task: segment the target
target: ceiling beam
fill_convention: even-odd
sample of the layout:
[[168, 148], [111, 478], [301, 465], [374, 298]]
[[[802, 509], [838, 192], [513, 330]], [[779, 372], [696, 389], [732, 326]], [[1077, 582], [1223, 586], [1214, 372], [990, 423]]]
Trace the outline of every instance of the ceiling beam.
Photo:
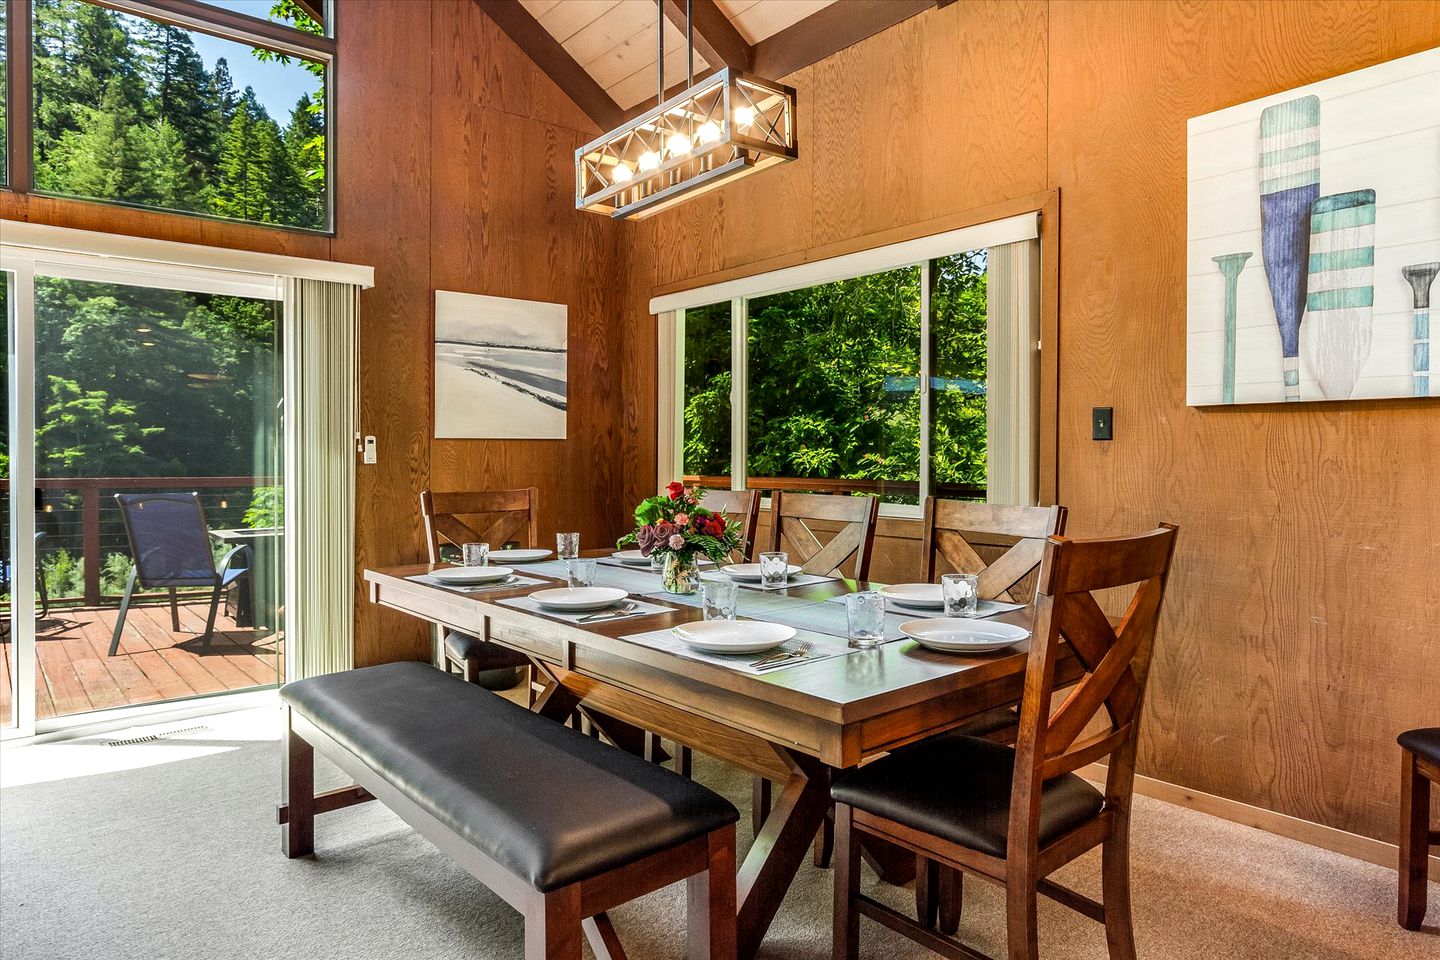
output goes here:
[[[716, 68], [727, 67], [743, 71], [749, 71], [753, 54], [753, 50], [714, 0], [691, 0], [690, 7], [693, 20], [694, 44], [708, 63]], [[664, 0], [665, 13], [672, 23], [684, 34], [686, 27], [686, 0]]]
[[936, 0], [837, 0], [835, 2], [774, 35], [757, 42], [753, 48], [752, 72], [768, 79], [777, 80], [938, 5]]
[[475, 0], [480, 9], [489, 16], [552, 81], [603, 131], [619, 125], [623, 111], [613, 99], [541, 24], [525, 8], [518, 0]]

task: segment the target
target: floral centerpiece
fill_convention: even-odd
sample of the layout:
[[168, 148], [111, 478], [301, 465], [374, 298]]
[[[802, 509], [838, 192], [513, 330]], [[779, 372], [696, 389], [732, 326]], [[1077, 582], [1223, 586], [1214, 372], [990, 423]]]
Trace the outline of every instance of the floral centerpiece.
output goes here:
[[637, 529], [619, 540], [618, 547], [637, 546], [645, 557], [663, 557], [662, 583], [667, 592], [679, 594], [694, 594], [699, 588], [698, 561], [702, 555], [718, 563], [726, 562], [732, 552], [743, 547], [740, 524], [701, 506], [696, 491], [677, 481], [668, 484], [665, 494], [643, 500], [634, 511]]

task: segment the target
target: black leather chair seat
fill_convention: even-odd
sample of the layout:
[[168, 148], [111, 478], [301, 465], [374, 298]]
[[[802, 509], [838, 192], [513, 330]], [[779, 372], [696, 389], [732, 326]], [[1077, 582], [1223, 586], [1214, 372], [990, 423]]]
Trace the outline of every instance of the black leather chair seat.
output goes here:
[[1431, 763], [1440, 764], [1440, 727], [1434, 727], [1409, 730], [1399, 735], [1397, 741], [1402, 748]]
[[282, 688], [281, 695], [288, 704], [420, 806], [501, 865], [544, 892], [592, 877], [705, 835], [738, 819], [737, 809], [725, 799], [693, 781], [529, 711], [497, 695], [418, 662], [402, 662], [354, 670], [297, 681]]
[[469, 634], [454, 630], [447, 632], [444, 641], [444, 650], [449, 659], [462, 663], [472, 656], [478, 659], [478, 669], [482, 671], [528, 666], [530, 662], [523, 654], [499, 644], [489, 642]]
[[[945, 735], [909, 747], [838, 777], [832, 786], [832, 799], [998, 858], [1006, 857], [1008, 820], [1015, 753], [1013, 748], [977, 738]], [[1039, 843], [1042, 847], [1094, 816], [1103, 806], [1103, 797], [1094, 787], [1076, 775], [1066, 774], [1047, 783], [1042, 792]]]

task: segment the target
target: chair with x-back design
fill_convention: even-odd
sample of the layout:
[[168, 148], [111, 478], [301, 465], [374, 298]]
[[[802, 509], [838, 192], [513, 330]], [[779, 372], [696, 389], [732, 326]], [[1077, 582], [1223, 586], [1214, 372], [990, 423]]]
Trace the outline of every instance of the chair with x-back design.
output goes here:
[[1048, 537], [1063, 534], [1068, 511], [1063, 506], [1035, 507], [968, 502], [928, 497], [925, 502], [922, 529], [923, 581], [934, 582], [944, 573], [953, 572], [978, 574], [980, 599], [1029, 603], [1035, 592], [1036, 575]]
[[[1018, 739], [1014, 748], [973, 737], [929, 739], [837, 777], [832, 787], [836, 822], [834, 960], [856, 960], [860, 915], [866, 915], [948, 956], [984, 957], [971, 948], [940, 935], [924, 917], [918, 923], [860, 892], [859, 833], [877, 835], [953, 870], [973, 874], [1005, 888], [1009, 959], [1032, 960], [1037, 957], [1037, 898], [1041, 893], [1105, 925], [1110, 960], [1135, 960], [1131, 921], [1128, 840], [1138, 729], [1154, 639], [1176, 537], [1176, 527], [1163, 523], [1158, 529], [1135, 537], [1077, 541], [1056, 537], [1047, 540], [1024, 679]], [[1047, 879], [1051, 873], [1098, 845], [1101, 849], [1101, 903]], [[1135, 591], [1123, 616], [1112, 624], [1093, 594], [1132, 587]], [[1051, 710], [1061, 659], [1072, 655], [1083, 675]], [[1104, 790], [1097, 790], [1074, 771], [1107, 759]]]
[[[805, 573], [826, 576], [840, 573], [847, 567], [857, 581], [868, 578], [879, 503], [876, 497], [793, 493], [787, 494], [777, 490], [771, 494], [771, 551], [787, 551], [792, 563], [799, 565]], [[829, 541], [822, 542], [810, 524], [819, 521], [845, 524]]]
[[[517, 541], [521, 547], [535, 548], [537, 540], [538, 490], [534, 487], [508, 490], [463, 492], [442, 492], [422, 491], [420, 501], [429, 559], [432, 564], [441, 563], [441, 542], [459, 546], [471, 542], [489, 543], [495, 550]], [[476, 682], [481, 672], [531, 666], [528, 657], [482, 638], [458, 631], [448, 631], [442, 645], [445, 668], [458, 667], [469, 682]]]

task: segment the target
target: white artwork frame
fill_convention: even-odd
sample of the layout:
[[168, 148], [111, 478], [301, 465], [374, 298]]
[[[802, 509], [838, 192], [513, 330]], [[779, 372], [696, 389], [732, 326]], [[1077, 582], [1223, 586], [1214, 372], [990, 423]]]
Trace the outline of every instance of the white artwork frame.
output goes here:
[[434, 376], [434, 436], [438, 439], [566, 439], [568, 426], [568, 310], [566, 304], [506, 298], [439, 290], [435, 293]]
[[1440, 352], [1431, 347], [1428, 328], [1440, 325], [1440, 312], [1429, 309], [1440, 290], [1440, 146], [1440, 48], [1436, 48], [1190, 119], [1187, 133], [1187, 403], [1191, 406], [1428, 396], [1440, 398]]

